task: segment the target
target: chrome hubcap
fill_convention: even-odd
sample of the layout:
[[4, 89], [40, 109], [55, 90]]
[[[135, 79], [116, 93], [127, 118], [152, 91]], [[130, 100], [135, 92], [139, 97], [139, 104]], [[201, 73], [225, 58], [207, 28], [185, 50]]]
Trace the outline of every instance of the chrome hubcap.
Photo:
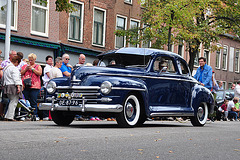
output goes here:
[[198, 110], [198, 117], [201, 118], [202, 117], [204, 113], [204, 109], [201, 107], [199, 107]]
[[134, 110], [134, 108], [132, 104], [128, 102], [126, 105], [126, 114], [128, 118], [129, 116], [129, 118], [133, 116]]

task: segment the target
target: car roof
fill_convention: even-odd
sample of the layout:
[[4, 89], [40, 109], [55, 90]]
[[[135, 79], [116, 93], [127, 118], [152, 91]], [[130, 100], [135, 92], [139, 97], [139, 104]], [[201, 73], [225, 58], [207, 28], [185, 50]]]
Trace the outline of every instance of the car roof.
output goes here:
[[135, 55], [150, 56], [148, 55], [152, 56], [160, 53], [161, 54], [166, 54], [181, 58], [182, 58], [182, 57], [175, 53], [168, 51], [158, 49], [146, 48], [134, 48], [128, 47], [130, 48], [123, 48], [115, 50], [108, 51], [100, 54], [99, 53], [98, 57], [102, 57], [106, 55], [113, 54], [130, 54]]

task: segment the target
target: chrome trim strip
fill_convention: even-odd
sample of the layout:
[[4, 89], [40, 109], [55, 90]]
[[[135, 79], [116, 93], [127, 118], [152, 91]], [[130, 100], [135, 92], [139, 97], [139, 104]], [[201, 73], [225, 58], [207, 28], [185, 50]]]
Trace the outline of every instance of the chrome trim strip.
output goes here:
[[82, 112], [82, 111], [84, 107], [84, 112], [113, 112], [118, 113], [122, 112], [123, 108], [124, 107], [120, 104], [85, 104], [83, 108], [83, 105], [75, 106], [61, 106], [57, 104], [52, 105], [51, 103], [42, 103], [40, 107], [39, 106], [39, 110], [43, 110], [60, 111], [78, 111]]
[[112, 87], [113, 90], [131, 90], [142, 91], [146, 91], [146, 89], [137, 88], [133, 88], [119, 87]]
[[74, 79], [76, 80], [71, 80], [71, 82], [81, 82], [83, 80]]
[[150, 116], [151, 117], [166, 116], [194, 116], [194, 115], [193, 111], [192, 113], [188, 113], [176, 112], [160, 112], [158, 113], [151, 113]]
[[60, 89], [77, 89], [88, 90], [93, 89], [98, 90], [101, 88], [98, 86], [59, 86], [55, 88]]
[[139, 75], [127, 74], [116, 74], [102, 73], [97, 73], [97, 75], [103, 75], [110, 76], [114, 76], [129, 77], [144, 78], [159, 79], [171, 80], [182, 81], [192, 82], [196, 83], [196, 81], [183, 79], [177, 78], [160, 77], [146, 76]]
[[[84, 96], [97, 96], [101, 95], [101, 93], [95, 92], [92, 93], [88, 92], [89, 93], [81, 92], [71, 92], [68, 94], [75, 93], [81, 93], [83, 97]], [[58, 94], [62, 94], [64, 92], [57, 92], [56, 91], [57, 96]], [[65, 93], [66, 93], [65, 91], [64, 94]]]

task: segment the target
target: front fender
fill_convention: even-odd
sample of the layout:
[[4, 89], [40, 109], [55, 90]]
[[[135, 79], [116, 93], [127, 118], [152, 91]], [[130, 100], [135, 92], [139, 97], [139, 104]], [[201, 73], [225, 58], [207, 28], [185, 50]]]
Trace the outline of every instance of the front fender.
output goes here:
[[212, 94], [210, 90], [205, 87], [202, 86], [198, 84], [197, 84], [193, 87], [192, 96], [192, 101], [191, 106], [192, 106], [194, 110], [194, 114], [198, 113], [197, 112], [197, 109], [201, 102], [206, 102], [208, 106], [208, 110], [210, 114], [212, 114], [214, 110], [214, 99]]

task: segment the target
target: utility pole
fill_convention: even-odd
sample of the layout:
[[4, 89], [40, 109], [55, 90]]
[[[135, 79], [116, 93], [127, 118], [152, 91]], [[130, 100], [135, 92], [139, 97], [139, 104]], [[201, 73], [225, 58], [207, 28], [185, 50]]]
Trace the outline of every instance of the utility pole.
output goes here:
[[4, 58], [7, 59], [9, 58], [10, 46], [11, 30], [11, 0], [7, 0], [7, 13], [6, 26], [5, 41], [5, 49]]

